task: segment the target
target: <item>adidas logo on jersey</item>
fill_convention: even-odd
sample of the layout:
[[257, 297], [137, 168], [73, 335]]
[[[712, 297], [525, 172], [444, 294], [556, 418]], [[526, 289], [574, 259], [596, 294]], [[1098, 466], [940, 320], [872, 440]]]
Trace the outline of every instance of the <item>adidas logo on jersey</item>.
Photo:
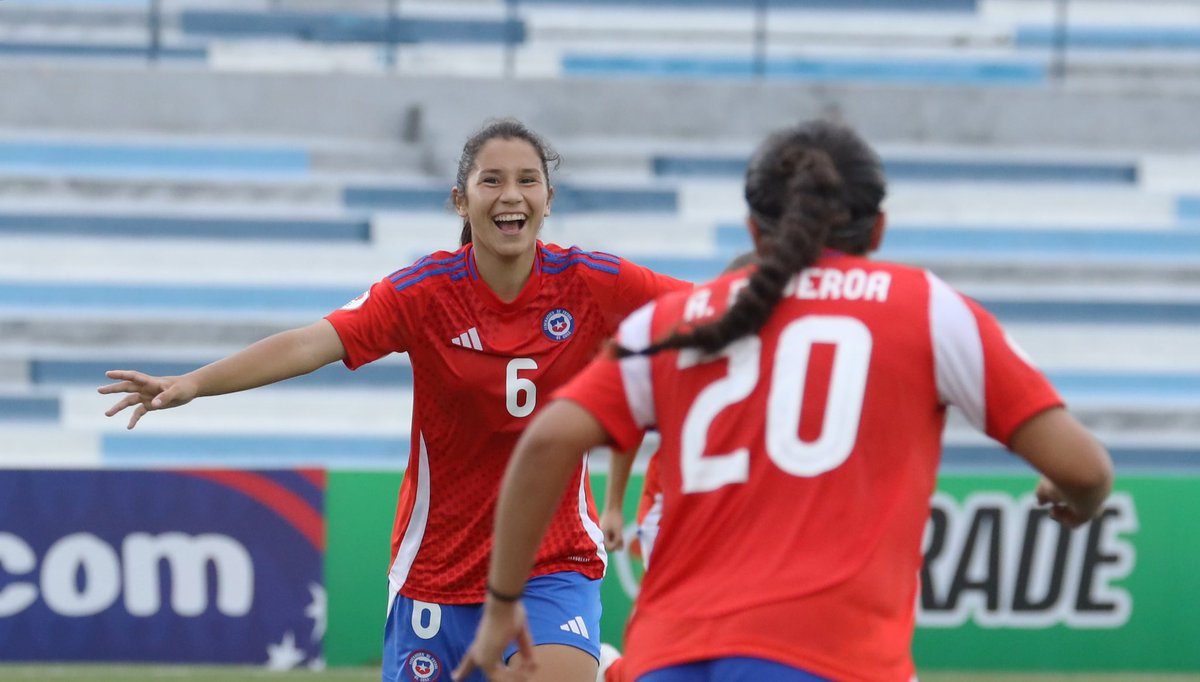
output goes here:
[[451, 339], [451, 343], [454, 345], [481, 351], [483, 350], [479, 335], [475, 326], [471, 328], [457, 337]]
[[590, 638], [589, 632], [584, 621], [581, 616], [576, 616], [576, 617], [560, 626], [560, 630], [573, 632], [586, 638]]

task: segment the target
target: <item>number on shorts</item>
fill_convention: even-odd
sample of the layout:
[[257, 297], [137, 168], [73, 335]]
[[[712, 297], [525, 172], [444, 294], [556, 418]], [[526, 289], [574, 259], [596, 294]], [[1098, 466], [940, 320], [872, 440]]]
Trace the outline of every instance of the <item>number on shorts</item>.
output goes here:
[[413, 631], [419, 638], [426, 640], [431, 639], [439, 633], [442, 619], [441, 605], [414, 600], [411, 623]]

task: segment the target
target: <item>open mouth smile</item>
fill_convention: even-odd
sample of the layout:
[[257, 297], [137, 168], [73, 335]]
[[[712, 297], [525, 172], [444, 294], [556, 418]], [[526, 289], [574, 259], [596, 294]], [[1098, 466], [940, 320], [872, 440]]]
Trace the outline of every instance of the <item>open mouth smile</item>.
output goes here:
[[528, 220], [528, 215], [521, 213], [506, 213], [494, 216], [492, 220], [503, 234], [516, 234], [520, 232], [526, 224]]

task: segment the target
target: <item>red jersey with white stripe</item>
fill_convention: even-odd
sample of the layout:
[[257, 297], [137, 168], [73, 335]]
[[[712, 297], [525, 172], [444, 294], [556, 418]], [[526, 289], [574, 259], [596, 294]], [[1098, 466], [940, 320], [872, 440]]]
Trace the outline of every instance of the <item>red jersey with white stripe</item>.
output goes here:
[[[538, 243], [534, 272], [517, 298], [505, 304], [478, 276], [470, 244], [454, 252], [437, 252], [384, 278], [361, 297], [328, 316], [346, 349], [345, 365], [353, 369], [393, 352], [408, 352], [413, 370], [413, 406], [410, 459], [401, 487], [393, 535], [389, 576], [391, 588], [412, 599], [449, 604], [483, 602], [495, 504], [500, 480], [520, 432], [554, 390], [585, 366], [624, 315], [662, 293], [691, 285], [650, 271], [612, 255]], [[537, 559], [536, 574], [572, 570], [596, 579], [603, 574], [606, 558], [585, 468], [581, 466], [563, 497]]]
[[[1004, 444], [1024, 421], [1062, 401], [1041, 373], [1027, 363], [991, 315], [926, 271], [829, 252], [795, 279], [760, 333], [737, 340], [714, 358], [690, 350], [663, 352], [651, 357], [601, 358], [556, 395], [580, 403], [602, 423], [619, 449], [637, 441], [644, 429], [656, 425], [662, 436], [658, 457], [664, 498], [660, 532], [627, 637], [628, 666], [635, 676], [668, 665], [719, 657], [750, 656], [774, 660], [837, 680], [907, 681], [914, 675], [910, 652], [923, 534], [933, 492], [947, 404], [959, 407], [977, 428]], [[744, 271], [722, 277], [689, 293], [671, 294], [638, 310], [621, 325], [619, 339], [626, 348], [643, 348], [681, 323], [700, 322], [721, 314], [748, 277]]]

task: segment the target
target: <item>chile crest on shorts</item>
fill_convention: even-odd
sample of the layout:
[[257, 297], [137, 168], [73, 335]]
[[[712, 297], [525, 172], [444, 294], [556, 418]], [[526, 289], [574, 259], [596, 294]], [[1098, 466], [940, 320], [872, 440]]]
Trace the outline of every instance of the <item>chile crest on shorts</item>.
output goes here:
[[407, 665], [411, 678], [417, 682], [433, 682], [440, 677], [441, 666], [440, 662], [434, 654], [428, 651], [418, 650], [408, 656]]
[[544, 334], [550, 339], [554, 341], [563, 341], [572, 335], [575, 329], [575, 322], [571, 313], [567, 310], [563, 308], [555, 308], [546, 313], [543, 319], [542, 325]]

